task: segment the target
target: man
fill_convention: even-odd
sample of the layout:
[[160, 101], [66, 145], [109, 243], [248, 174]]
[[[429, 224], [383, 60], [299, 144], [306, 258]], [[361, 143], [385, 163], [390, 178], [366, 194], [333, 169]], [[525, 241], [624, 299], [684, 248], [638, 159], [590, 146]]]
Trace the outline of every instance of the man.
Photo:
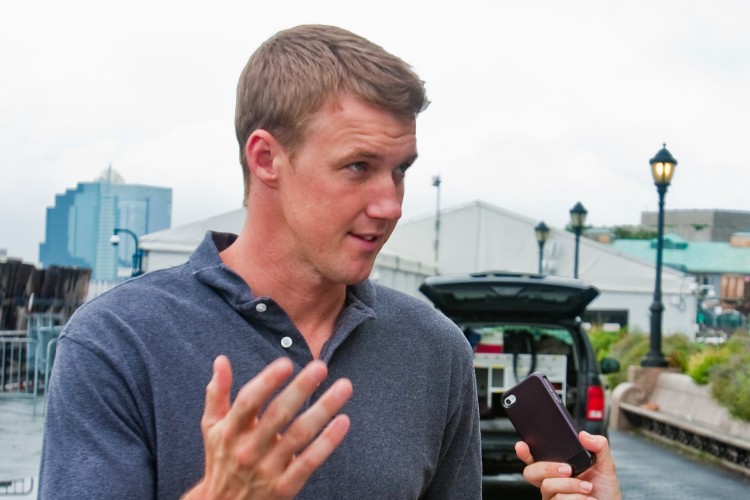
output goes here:
[[[79, 309], [61, 336], [50, 389], [40, 488], [41, 498], [202, 498], [479, 498], [481, 486], [479, 431], [471, 349], [458, 328], [428, 305], [367, 280], [377, 255], [401, 216], [405, 172], [416, 159], [415, 119], [428, 104], [422, 83], [406, 64], [373, 43], [337, 27], [303, 26], [278, 33], [255, 51], [238, 84], [236, 125], [245, 184], [246, 222], [238, 236], [210, 232], [186, 264], [131, 280]], [[544, 464], [531, 464], [530, 481], [576, 481]]]

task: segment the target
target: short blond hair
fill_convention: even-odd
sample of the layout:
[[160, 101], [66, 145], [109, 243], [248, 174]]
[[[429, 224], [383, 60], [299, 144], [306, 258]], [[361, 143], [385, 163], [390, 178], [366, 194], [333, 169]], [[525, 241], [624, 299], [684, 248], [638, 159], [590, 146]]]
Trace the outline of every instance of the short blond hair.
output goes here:
[[401, 117], [414, 118], [429, 105], [423, 82], [405, 62], [364, 38], [341, 28], [321, 25], [303, 25], [279, 32], [264, 43], [253, 53], [241, 74], [237, 90], [235, 125], [244, 180], [244, 199], [248, 194], [250, 177], [244, 150], [247, 139], [255, 130], [262, 129], [271, 133], [282, 146], [292, 151], [303, 141], [306, 127], [311, 117], [325, 104], [343, 93], [347, 93]]

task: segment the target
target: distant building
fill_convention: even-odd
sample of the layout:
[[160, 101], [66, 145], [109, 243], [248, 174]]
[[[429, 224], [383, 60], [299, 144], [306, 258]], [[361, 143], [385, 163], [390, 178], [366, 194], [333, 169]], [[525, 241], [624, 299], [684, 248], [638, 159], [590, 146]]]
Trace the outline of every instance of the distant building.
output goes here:
[[[742, 232], [734, 234], [725, 241], [689, 241], [671, 232], [664, 236], [663, 262], [665, 266], [681, 270], [694, 276], [698, 285], [711, 288], [725, 307], [729, 306], [746, 314], [750, 313], [750, 233]], [[650, 240], [632, 239], [615, 240], [611, 245], [615, 250], [647, 262], [655, 262], [657, 242], [655, 238]]]
[[110, 239], [115, 228], [126, 228], [139, 236], [168, 228], [171, 224], [172, 190], [168, 188], [140, 185], [125, 184], [123, 178], [110, 166], [95, 181], [79, 183], [75, 189], [69, 189], [64, 193], [56, 195], [54, 207], [47, 207], [45, 241], [40, 244], [39, 259], [44, 268], [54, 265], [91, 268], [93, 281], [112, 281], [121, 276], [119, 269], [131, 269], [135, 244], [133, 239], [123, 234], [117, 247], [111, 246]]
[[[665, 232], [675, 234], [689, 241], [698, 242], [729, 242], [734, 233], [750, 232], [750, 211], [707, 209], [683, 209], [681, 210], [666, 210], [664, 214], [665, 218]], [[641, 213], [641, 226], [647, 229], [656, 230], [658, 212], [647, 211]]]

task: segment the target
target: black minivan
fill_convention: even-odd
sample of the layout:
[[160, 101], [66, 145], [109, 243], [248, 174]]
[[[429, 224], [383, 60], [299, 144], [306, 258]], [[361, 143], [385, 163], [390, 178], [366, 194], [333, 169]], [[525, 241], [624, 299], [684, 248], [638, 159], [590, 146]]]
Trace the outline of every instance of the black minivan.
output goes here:
[[483, 471], [485, 475], [520, 472], [524, 466], [516, 457], [513, 446], [520, 439], [505, 414], [500, 401], [505, 390], [535, 371], [542, 371], [552, 383], [579, 428], [594, 434], [606, 435], [609, 415], [606, 395], [601, 374], [619, 371], [619, 362], [610, 358], [598, 362], [580, 318], [588, 305], [600, 292], [584, 281], [556, 276], [499, 272], [482, 272], [470, 274], [428, 277], [419, 289], [436, 307], [455, 322], [462, 330], [474, 349], [474, 362], [481, 420]]

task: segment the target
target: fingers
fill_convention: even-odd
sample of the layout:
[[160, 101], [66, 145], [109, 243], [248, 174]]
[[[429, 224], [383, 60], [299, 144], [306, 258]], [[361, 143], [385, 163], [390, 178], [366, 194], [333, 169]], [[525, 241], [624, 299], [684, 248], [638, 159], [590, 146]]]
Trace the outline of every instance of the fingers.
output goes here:
[[608, 441], [605, 437], [592, 435], [586, 432], [580, 432], [579, 439], [584, 448], [596, 454], [597, 458], [594, 466], [575, 478], [571, 477], [572, 469], [568, 463], [544, 462], [534, 462], [527, 443], [519, 442], [515, 445], [516, 454], [527, 465], [523, 473], [526, 480], [540, 489], [543, 500], [583, 500], [597, 498], [617, 499], [621, 498], [621, 494], [615, 471], [614, 460], [610, 452]]
[[346, 415], [337, 415], [353, 393], [350, 380], [339, 379], [300, 415], [300, 411], [327, 376], [327, 367], [324, 362], [314, 361], [309, 364], [275, 396], [293, 373], [293, 364], [288, 358], [280, 358], [271, 363], [242, 387], [233, 404], [230, 399], [232, 372], [228, 359], [221, 355], [214, 361], [214, 374], [207, 387], [206, 405], [202, 423], [206, 453], [206, 473], [196, 490], [232, 492], [235, 497], [245, 497], [245, 492], [267, 492], [267, 497], [291, 498], [299, 492], [311, 475], [331, 454], [342, 441], [349, 430], [350, 422]]
[[289, 466], [285, 474], [284, 482], [296, 491], [301, 490], [307, 480], [317, 468], [321, 466], [342, 441], [348, 432], [350, 425], [350, 421], [347, 415], [339, 415], [334, 418], [317, 438], [299, 455], [295, 458]]
[[227, 433], [232, 436], [239, 434], [254, 424], [262, 409], [272, 396], [289, 378], [293, 372], [293, 366], [290, 360], [286, 358], [278, 358], [272, 362], [241, 388], [228, 414], [228, 426]]
[[[351, 382], [346, 379], [339, 379], [323, 394], [315, 404], [308, 409], [297, 419], [293, 423], [285, 433], [283, 438], [277, 446], [282, 459], [287, 455], [292, 455], [297, 453], [310, 443], [341, 409], [346, 402], [351, 396], [353, 391]], [[338, 435], [337, 430], [349, 430], [340, 427], [344, 422], [339, 422], [335, 429], [326, 429], [322, 435], [323, 452], [327, 449], [326, 444]], [[315, 446], [321, 446], [320, 442]], [[330, 433], [325, 435], [326, 431]]]
[[590, 434], [582, 430], [579, 434], [579, 440], [583, 446], [583, 447], [592, 452], [596, 455], [597, 461], [596, 465], [598, 469], [614, 473], [615, 469], [615, 465], [613, 457], [612, 457], [608, 440], [603, 436]]
[[531, 454], [529, 446], [523, 441], [516, 442], [515, 449], [516, 453], [519, 459], [523, 461], [526, 465], [530, 465], [534, 462], [533, 458]]
[[610, 450], [609, 442], [604, 436], [592, 435], [586, 432], [579, 433], [579, 439], [584, 447], [596, 455], [596, 463], [593, 468], [589, 469], [578, 477], [593, 482], [596, 488], [595, 495], [601, 498], [621, 498], [621, 492], [619, 486], [619, 482], [617, 478], [615, 462]]
[[213, 369], [213, 375], [206, 389], [206, 403], [201, 426], [204, 433], [211, 427], [227, 415], [231, 405], [230, 398], [230, 392], [232, 381], [232, 373], [230, 363], [226, 356], [218, 356], [214, 362]]
[[543, 500], [548, 500], [553, 498], [556, 500], [584, 500], [593, 499], [589, 495], [593, 489], [593, 484], [586, 481], [582, 481], [572, 478], [548, 478], [543, 481], [540, 489]]
[[566, 479], [571, 477], [572, 473], [572, 469], [569, 464], [565, 463], [549, 462], [532, 462], [524, 468], [523, 474], [525, 479], [530, 483], [537, 487], [541, 488], [544, 481], [550, 478], [562, 478]]
[[[258, 377], [243, 387], [232, 409], [235, 413], [239, 433], [250, 426], [242, 424], [251, 418], [257, 422], [252, 433], [246, 436], [237, 448], [245, 463], [251, 463], [264, 457], [274, 470], [280, 470], [288, 464], [298, 448], [290, 445], [280, 446], [280, 434], [293, 419], [300, 409], [328, 374], [326, 364], [319, 361], [313, 361], [304, 368], [299, 373], [278, 396], [274, 398], [259, 419], [257, 413], [261, 410], [262, 402], [269, 399], [273, 392], [267, 389], [277, 389], [284, 380], [278, 380], [279, 385], [265, 387], [266, 391], [260, 392], [254, 383]], [[326, 421], [314, 429], [309, 429], [310, 439], [332, 418], [332, 413]], [[256, 401], [259, 397], [263, 398], [259, 406]], [[285, 435], [284, 441], [290, 441]]]
[[[269, 439], [275, 436], [290, 423], [300, 409], [327, 376], [327, 367], [323, 362], [313, 361], [303, 368], [297, 376], [269, 405], [265, 411], [259, 425], [259, 431]], [[331, 419], [332, 413], [325, 422], [318, 427], [318, 431]]]
[[579, 434], [579, 440], [584, 447], [588, 450], [598, 454], [604, 451], [608, 451], [609, 447], [608, 440], [604, 436], [594, 435], [582, 430]]
[[[352, 383], [345, 379], [338, 380], [307, 410], [296, 418], [300, 409], [310, 398], [327, 376], [327, 366], [321, 361], [312, 361], [262, 410], [263, 406], [292, 373], [291, 361], [285, 358], [273, 362], [257, 376], [242, 388], [229, 412], [228, 429], [224, 438], [236, 440], [236, 450], [243, 463], [248, 464], [263, 460], [270, 470], [281, 471], [291, 463], [293, 457], [312, 441], [340, 410], [352, 394]], [[342, 422], [338, 422], [309, 453], [314, 463], [319, 462], [315, 458], [323, 454], [327, 457], [340, 442], [348, 429], [348, 419], [345, 427]]]
[[522, 473], [526, 480], [540, 489], [543, 500], [553, 499], [560, 500], [585, 500], [592, 497], [587, 496], [593, 491], [593, 484], [576, 478], [572, 478], [572, 469], [568, 463], [546, 462], [528, 462], [530, 455], [521, 457], [528, 448], [525, 443], [521, 442], [516, 445], [517, 454], [527, 465]]

